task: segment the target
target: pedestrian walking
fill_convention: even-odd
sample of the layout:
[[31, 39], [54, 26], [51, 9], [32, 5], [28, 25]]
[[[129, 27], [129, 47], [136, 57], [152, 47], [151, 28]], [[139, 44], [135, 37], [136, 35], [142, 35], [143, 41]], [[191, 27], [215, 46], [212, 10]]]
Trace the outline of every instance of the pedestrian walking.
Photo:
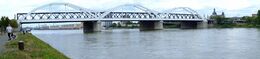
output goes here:
[[9, 38], [9, 40], [14, 39], [13, 36], [15, 35], [13, 33], [13, 29], [10, 24], [6, 27], [7, 34]]

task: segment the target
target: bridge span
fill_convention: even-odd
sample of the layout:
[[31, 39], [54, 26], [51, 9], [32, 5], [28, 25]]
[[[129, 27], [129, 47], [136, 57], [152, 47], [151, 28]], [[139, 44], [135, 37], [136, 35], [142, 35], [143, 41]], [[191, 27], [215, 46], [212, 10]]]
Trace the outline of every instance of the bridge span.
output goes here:
[[[143, 6], [136, 4], [129, 4], [121, 5], [111, 9], [103, 11], [95, 11], [90, 9], [86, 9], [69, 3], [52, 3], [50, 4], [44, 5], [34, 9], [31, 11], [27, 13], [17, 13], [16, 17], [20, 24], [37, 23], [50, 23], [69, 22], [83, 22], [84, 33], [85, 32], [90, 32], [101, 31], [101, 22], [114, 21], [139, 21], [140, 26], [140, 30], [152, 30], [163, 29], [163, 22], [166, 21], [174, 21], [181, 22], [181, 28], [200, 28], [205, 27], [206, 19], [205, 19], [202, 17], [195, 11], [190, 8], [184, 7], [175, 8], [161, 12], [155, 11], [151, 9], [149, 9]], [[77, 10], [77, 12], [73, 12], [69, 11], [65, 12], [64, 11], [46, 12], [36, 12], [37, 10], [41, 10], [47, 7], [53, 6], [53, 5], [69, 7], [73, 9]], [[122, 10], [123, 7], [130, 7], [144, 11], [142, 12], [138, 11], [138, 12], [114, 11], [117, 10]], [[182, 10], [182, 12], [187, 12], [185, 13], [179, 13], [175, 11], [178, 10]]]

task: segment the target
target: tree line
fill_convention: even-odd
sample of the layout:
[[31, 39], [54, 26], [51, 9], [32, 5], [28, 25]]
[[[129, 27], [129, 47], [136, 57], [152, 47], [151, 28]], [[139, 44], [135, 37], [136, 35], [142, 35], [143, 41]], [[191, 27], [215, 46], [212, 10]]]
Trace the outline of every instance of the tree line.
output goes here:
[[210, 18], [215, 20], [213, 21], [217, 22], [215, 23], [215, 27], [260, 27], [260, 11], [259, 9], [256, 16], [244, 16], [240, 19], [245, 21], [245, 24], [239, 24], [233, 23], [233, 19], [232, 18], [228, 18], [221, 16], [215, 16]]
[[18, 28], [18, 24], [16, 19], [10, 19], [7, 17], [6, 16], [2, 16], [0, 20], [0, 28], [1, 30], [0, 31], [5, 31], [5, 29], [9, 24], [14, 28]]
[[245, 16], [241, 18], [244, 20], [246, 20], [246, 23], [251, 24], [255, 26], [260, 27], [260, 11], [259, 9], [256, 16]]

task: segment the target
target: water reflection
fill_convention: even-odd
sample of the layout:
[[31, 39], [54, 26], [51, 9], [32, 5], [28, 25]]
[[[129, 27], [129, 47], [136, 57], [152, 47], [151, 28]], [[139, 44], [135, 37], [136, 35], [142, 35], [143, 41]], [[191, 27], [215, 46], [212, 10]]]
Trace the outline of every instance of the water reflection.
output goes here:
[[87, 34], [83, 34], [81, 30], [49, 30], [33, 31], [33, 34], [40, 38], [66, 55], [74, 59], [256, 59], [260, 58], [260, 52], [259, 48], [260, 42], [259, 37], [260, 39], [260, 32], [258, 29], [250, 28], [235, 28], [233, 29], [196, 29], [188, 30], [172, 29], [168, 29], [156, 31], [149, 31], [141, 32], [137, 29], [121, 29], [107, 30], [97, 33]]

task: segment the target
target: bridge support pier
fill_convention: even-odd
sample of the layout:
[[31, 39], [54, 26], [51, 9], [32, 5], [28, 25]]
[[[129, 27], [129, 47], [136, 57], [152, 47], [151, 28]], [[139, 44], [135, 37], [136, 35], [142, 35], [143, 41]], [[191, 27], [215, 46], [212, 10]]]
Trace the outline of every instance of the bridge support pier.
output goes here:
[[150, 30], [159, 30], [163, 29], [163, 21], [142, 21], [138, 22], [140, 23], [140, 29], [141, 31]]
[[83, 31], [84, 33], [97, 32], [101, 31], [102, 26], [101, 28], [101, 22], [99, 21], [86, 21], [84, 22], [83, 23]]
[[202, 28], [207, 28], [207, 22], [201, 21], [203, 22], [199, 22], [189, 21], [185, 21], [181, 22], [181, 27], [180, 25], [181, 29], [189, 29]]

